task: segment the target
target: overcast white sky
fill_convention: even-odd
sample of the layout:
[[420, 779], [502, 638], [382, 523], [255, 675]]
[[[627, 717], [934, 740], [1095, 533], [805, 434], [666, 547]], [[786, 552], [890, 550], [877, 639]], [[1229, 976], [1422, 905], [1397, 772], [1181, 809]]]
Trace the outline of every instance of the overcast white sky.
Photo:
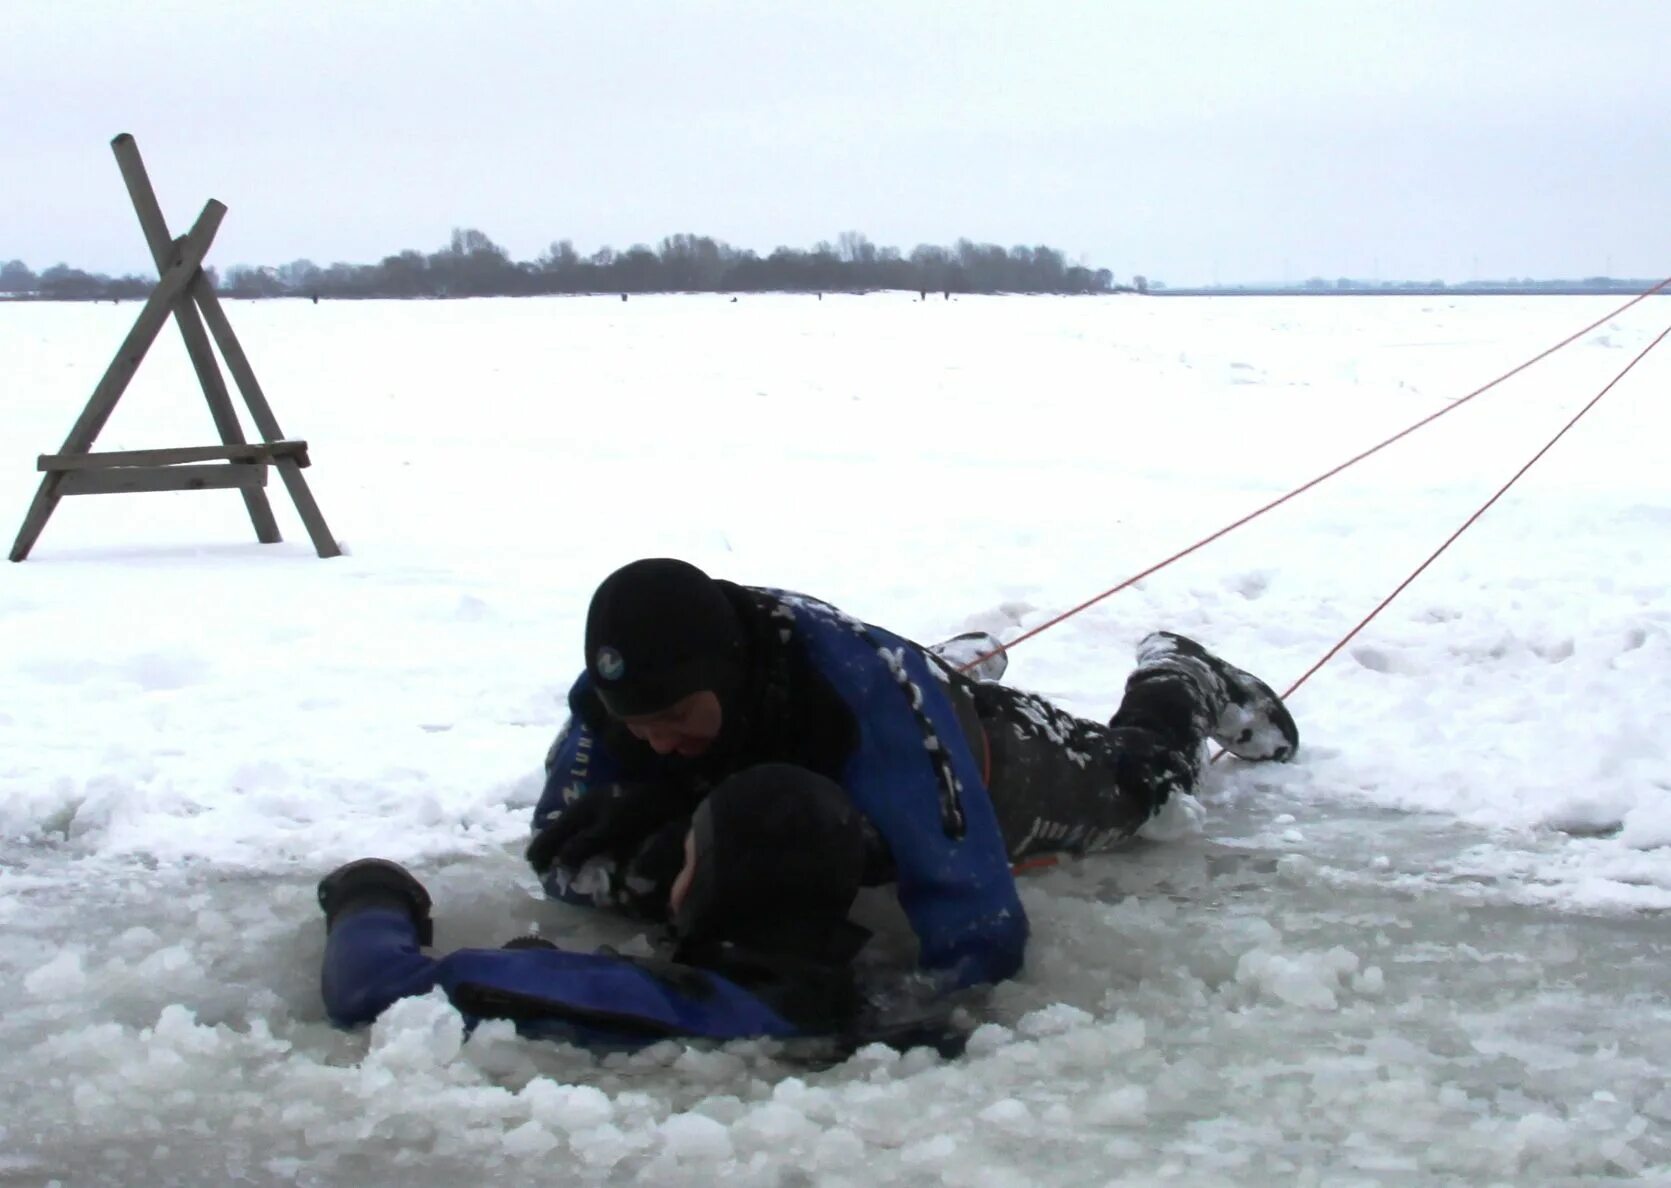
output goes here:
[[135, 134], [176, 235], [213, 195], [230, 206], [210, 263], [369, 262], [406, 248], [434, 251], [456, 226], [476, 226], [524, 260], [565, 236], [584, 254], [691, 230], [751, 248], [806, 247], [850, 228], [900, 248], [957, 239], [1052, 245], [1092, 265], [1180, 284], [1348, 275], [1384, 279], [1612, 275], [1662, 277], [1671, 267], [1671, 0], [1105, 0], [1082, 3], [885, 0], [759, 0], [432, 3], [421, 0], [0, 0], [0, 257], [119, 273], [150, 268], [107, 142], [123, 130]]

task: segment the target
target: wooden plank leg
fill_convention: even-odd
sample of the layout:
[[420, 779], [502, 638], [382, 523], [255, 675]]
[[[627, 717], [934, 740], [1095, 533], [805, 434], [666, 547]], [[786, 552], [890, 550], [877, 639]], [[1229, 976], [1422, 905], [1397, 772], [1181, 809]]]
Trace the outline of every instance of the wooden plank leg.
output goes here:
[[191, 286], [188, 293], [196, 302], [237, 386], [244, 397], [259, 431], [267, 441], [283, 440], [283, 434], [247, 357], [213, 288], [200, 275]]
[[305, 525], [319, 557], [324, 558], [340, 556], [341, 549], [332, 535], [302, 473], [298, 461], [293, 457], [276, 458], [274, 463]]
[[[188, 293], [174, 305], [174, 316], [222, 442], [228, 445], [247, 444], [199, 313]], [[164, 269], [172, 246], [165, 220], [132, 136], [123, 133], [111, 143], [143, 233], [159, 270]], [[278, 543], [282, 538], [264, 489], [244, 489], [241, 493], [259, 542]]]
[[[229, 445], [247, 444], [197, 310], [188, 295], [175, 307], [175, 316], [208, 402], [212, 417], [223, 443]], [[259, 543], [279, 543], [282, 537], [265, 491], [258, 489], [245, 489], [241, 492]]]
[[44, 528], [60, 498], [57, 490], [61, 475], [54, 473], [43, 475], [41, 483], [24, 520], [9, 556], [12, 563], [25, 560]]
[[[283, 434], [250, 364], [216, 294], [201, 275], [189, 289], [240, 392], [251, 410], [251, 415], [264, 438], [269, 441], [283, 440]], [[275, 463], [319, 556], [325, 558], [339, 556], [341, 551], [308, 487], [297, 458], [275, 458]]]
[[[175, 306], [174, 314], [193, 365], [205, 394], [214, 423], [223, 443], [229, 445], [247, 444], [196, 307], [187, 295]], [[245, 488], [241, 493], [259, 543], [279, 543], [282, 537], [265, 490]]]
[[[247, 444], [197, 308], [187, 293], [175, 307], [175, 317], [208, 402], [212, 418], [223, 443], [229, 445]], [[265, 491], [246, 488], [241, 492], [259, 543], [279, 543], [282, 537]]]

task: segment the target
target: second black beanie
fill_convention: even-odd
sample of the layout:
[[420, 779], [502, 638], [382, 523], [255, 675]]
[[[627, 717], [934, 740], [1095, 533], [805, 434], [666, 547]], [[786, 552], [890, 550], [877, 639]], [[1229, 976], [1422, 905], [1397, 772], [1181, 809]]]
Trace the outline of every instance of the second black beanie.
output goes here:
[[634, 561], [609, 575], [596, 589], [589, 607], [585, 632], [586, 669], [604, 706], [617, 717], [657, 713], [692, 693], [708, 689], [719, 693], [734, 686], [742, 661], [742, 629], [736, 613], [720, 585], [696, 566], [675, 559], [657, 558]]

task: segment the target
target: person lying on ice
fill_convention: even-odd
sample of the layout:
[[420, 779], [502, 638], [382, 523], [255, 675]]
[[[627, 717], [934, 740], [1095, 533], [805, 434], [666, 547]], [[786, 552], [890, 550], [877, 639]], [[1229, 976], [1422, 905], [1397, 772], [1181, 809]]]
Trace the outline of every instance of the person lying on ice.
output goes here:
[[1119, 707], [1107, 725], [1073, 717], [1035, 695], [961, 675], [938, 653], [802, 594], [717, 581], [682, 560], [646, 558], [609, 574], [593, 594], [585, 627], [585, 669], [568, 694], [569, 718], [551, 747], [527, 857], [549, 895], [569, 902], [611, 906], [651, 920], [664, 915], [690, 816], [719, 781], [762, 763], [788, 763], [837, 782], [857, 808], [866, 840], [865, 884], [892, 883], [917, 939], [920, 964], [947, 990], [1004, 980], [1022, 965], [1028, 928], [1011, 867], [1043, 852], [1096, 852], [1129, 837], [1174, 795], [1195, 789], [1207, 737], [1245, 760], [1289, 760], [1299, 744], [1294, 721], [1271, 688], [1180, 635], [1159, 631], [1142, 640]]
[[395, 1001], [440, 987], [471, 1024], [483, 1018], [509, 1018], [526, 1034], [611, 1049], [630, 1048], [672, 1036], [709, 1039], [829, 1037], [839, 1055], [875, 1040], [901, 1047], [929, 1044], [952, 1056], [965, 1035], [948, 1023], [949, 1013], [901, 1003], [897, 977], [872, 964], [863, 986], [853, 960], [870, 935], [846, 919], [864, 869], [864, 839], [857, 811], [839, 786], [802, 768], [764, 763], [723, 781], [697, 806], [682, 844], [685, 858], [670, 892], [670, 951], [655, 958], [633, 958], [609, 951], [569, 952], [537, 938], [522, 937], [499, 949], [462, 948], [437, 958], [421, 951], [432, 942], [429, 894], [413, 874], [387, 859], [360, 859], [327, 874], [317, 889], [328, 927], [320, 988], [329, 1018], [341, 1027], [368, 1023]]

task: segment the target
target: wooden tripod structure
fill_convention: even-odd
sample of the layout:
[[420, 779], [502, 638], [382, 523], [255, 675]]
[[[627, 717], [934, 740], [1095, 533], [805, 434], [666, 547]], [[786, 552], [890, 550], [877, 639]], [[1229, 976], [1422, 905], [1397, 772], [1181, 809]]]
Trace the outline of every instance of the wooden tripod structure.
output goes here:
[[[309, 463], [306, 442], [285, 438], [213, 288], [202, 270], [202, 263], [227, 208], [210, 199], [187, 236], [172, 240], [132, 136], [123, 133], [112, 141], [113, 151], [161, 277], [57, 455], [40, 455], [41, 483], [9, 556], [13, 562], [24, 561], [62, 497], [69, 495], [236, 488], [243, 498], [259, 542], [276, 543], [282, 539], [266, 496], [267, 467], [276, 467], [321, 558], [341, 554], [301, 472]], [[178, 325], [221, 440], [222, 445], [93, 453], [89, 450], [170, 314]], [[212, 335], [261, 436], [261, 443], [247, 443], [209, 339]]]

